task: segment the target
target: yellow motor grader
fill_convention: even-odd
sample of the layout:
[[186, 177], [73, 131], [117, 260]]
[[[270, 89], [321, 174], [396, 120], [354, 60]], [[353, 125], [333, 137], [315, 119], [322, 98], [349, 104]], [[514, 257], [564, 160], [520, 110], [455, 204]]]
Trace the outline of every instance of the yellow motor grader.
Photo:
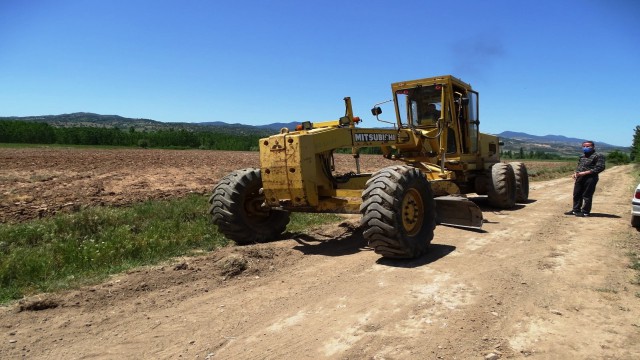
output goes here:
[[[260, 140], [260, 168], [251, 168], [234, 171], [220, 180], [210, 197], [212, 221], [226, 237], [240, 244], [269, 241], [278, 238], [285, 230], [291, 212], [360, 213], [363, 235], [376, 253], [388, 258], [413, 258], [425, 253], [433, 237], [436, 224], [448, 224], [465, 227], [480, 228], [483, 222], [482, 213], [478, 206], [467, 198], [465, 194], [487, 195], [489, 204], [499, 208], [509, 208], [528, 199], [529, 187], [527, 169], [523, 163], [500, 163], [500, 143], [497, 137], [479, 132], [479, 95], [470, 85], [450, 75], [394, 83], [390, 86], [394, 99], [375, 105], [371, 111], [379, 122], [391, 124], [377, 128], [358, 128], [359, 118], [354, 116], [350, 98], [345, 98], [345, 115], [336, 120], [316, 123], [303, 122], [294, 130], [283, 128], [280, 133]], [[388, 166], [373, 173], [361, 173], [359, 159], [360, 149], [377, 147], [385, 158], [399, 161], [397, 165]], [[335, 172], [334, 153], [339, 149], [349, 149], [354, 157], [355, 170], [340, 174]], [[396, 122], [380, 119], [382, 104], [392, 102], [395, 108]]]

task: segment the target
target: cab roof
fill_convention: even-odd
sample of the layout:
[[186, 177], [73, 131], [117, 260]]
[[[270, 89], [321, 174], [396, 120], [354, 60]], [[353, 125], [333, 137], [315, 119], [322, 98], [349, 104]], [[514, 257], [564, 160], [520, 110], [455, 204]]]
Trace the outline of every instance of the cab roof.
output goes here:
[[471, 85], [451, 75], [441, 75], [443, 76], [438, 76], [414, 80], [405, 81], [393, 83], [391, 84], [393, 93], [394, 92], [402, 89], [413, 88], [420, 85], [425, 86], [440, 84], [445, 85], [456, 85], [465, 89], [470, 90], [472, 89]]

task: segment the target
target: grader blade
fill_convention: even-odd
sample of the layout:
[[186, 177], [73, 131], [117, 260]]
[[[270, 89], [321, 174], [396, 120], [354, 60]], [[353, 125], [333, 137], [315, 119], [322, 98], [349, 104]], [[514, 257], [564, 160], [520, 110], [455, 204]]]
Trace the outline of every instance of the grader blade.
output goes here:
[[466, 227], [481, 228], [483, 221], [482, 211], [476, 204], [464, 197], [448, 195], [450, 196], [435, 197], [436, 205], [436, 221], [438, 224], [442, 224]]

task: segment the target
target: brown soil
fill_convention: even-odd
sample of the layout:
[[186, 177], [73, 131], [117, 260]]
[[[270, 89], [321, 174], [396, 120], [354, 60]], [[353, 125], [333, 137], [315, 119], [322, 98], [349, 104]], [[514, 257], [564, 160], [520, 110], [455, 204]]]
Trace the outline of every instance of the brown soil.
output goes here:
[[[511, 211], [496, 211], [483, 207], [486, 222], [481, 232], [439, 226], [428, 255], [413, 261], [385, 261], [367, 248], [357, 227], [359, 216], [346, 216], [342, 225], [313, 229], [277, 242], [241, 247], [231, 246], [199, 257], [183, 258], [155, 267], [142, 268], [111, 278], [108, 282], [78, 290], [31, 297], [0, 309], [0, 358], [59, 359], [65, 358], [242, 359], [464, 359], [507, 358], [571, 359], [640, 359], [640, 287], [632, 282], [636, 273], [630, 269], [623, 245], [640, 237], [629, 225], [630, 193], [634, 186], [629, 167], [611, 167], [602, 174], [595, 197], [593, 217], [584, 219], [561, 214], [570, 207], [572, 183], [570, 178], [532, 183], [529, 202]], [[146, 199], [180, 196], [191, 192], [207, 193], [219, 178], [233, 169], [258, 165], [257, 153], [139, 150], [0, 149], [0, 196], [2, 221], [18, 221], [90, 205], [122, 205]], [[378, 157], [364, 159], [365, 170], [383, 166]]]
[[[118, 149], [110, 150], [49, 148], [27, 148], [23, 149], [0, 149], [0, 222], [16, 222], [50, 215], [59, 212], [74, 211], [82, 207], [99, 205], [120, 206], [151, 199], [159, 199], [183, 196], [190, 193], [208, 194], [220, 178], [236, 169], [259, 166], [259, 152], [153, 150], [135, 149]], [[361, 171], [372, 171], [393, 163], [379, 156], [361, 156]], [[354, 168], [352, 155], [338, 155], [336, 159], [336, 169], [346, 172]]]

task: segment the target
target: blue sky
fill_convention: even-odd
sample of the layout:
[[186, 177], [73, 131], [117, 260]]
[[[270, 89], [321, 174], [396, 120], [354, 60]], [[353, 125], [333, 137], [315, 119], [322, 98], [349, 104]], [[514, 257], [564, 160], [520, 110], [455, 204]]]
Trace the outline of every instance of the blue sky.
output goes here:
[[508, 130], [538, 135], [562, 135], [593, 140], [629, 147], [640, 118], [635, 91], [640, 79], [640, 2], [635, 0], [445, 1], [293, 1], [63, 0], [0, 0], [0, 116], [23, 116], [89, 112], [170, 122], [219, 121], [257, 125], [277, 122], [334, 120], [344, 114], [343, 96], [351, 96], [355, 114], [363, 118], [362, 127], [380, 126], [368, 111], [374, 104], [391, 98], [390, 83], [450, 73], [471, 84], [480, 94], [481, 132], [498, 133]]

